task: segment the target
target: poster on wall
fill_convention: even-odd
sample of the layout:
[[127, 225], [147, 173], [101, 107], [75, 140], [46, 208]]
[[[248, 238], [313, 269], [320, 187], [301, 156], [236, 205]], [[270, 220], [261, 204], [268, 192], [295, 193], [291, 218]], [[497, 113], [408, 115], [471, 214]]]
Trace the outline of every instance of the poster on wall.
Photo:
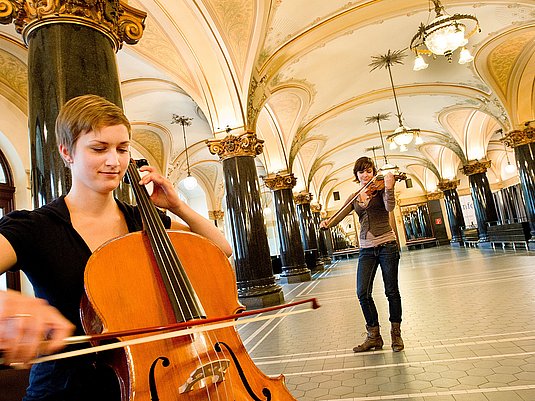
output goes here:
[[474, 208], [473, 201], [471, 195], [465, 195], [463, 196], [459, 196], [460, 204], [461, 204], [462, 212], [466, 226], [477, 226], [477, 222]]

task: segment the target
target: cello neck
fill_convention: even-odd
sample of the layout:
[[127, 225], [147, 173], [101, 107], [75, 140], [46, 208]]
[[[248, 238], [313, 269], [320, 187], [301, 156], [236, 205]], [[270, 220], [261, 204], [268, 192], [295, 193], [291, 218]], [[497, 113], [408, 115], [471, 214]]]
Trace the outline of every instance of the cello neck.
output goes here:
[[149, 239], [153, 254], [160, 273], [161, 278], [178, 323], [206, 317], [206, 314], [194, 289], [190, 282], [163, 224], [158, 212], [145, 187], [139, 184], [141, 178], [137, 168], [136, 161], [132, 160], [127, 168], [127, 175], [133, 190], [142, 219], [144, 230]]

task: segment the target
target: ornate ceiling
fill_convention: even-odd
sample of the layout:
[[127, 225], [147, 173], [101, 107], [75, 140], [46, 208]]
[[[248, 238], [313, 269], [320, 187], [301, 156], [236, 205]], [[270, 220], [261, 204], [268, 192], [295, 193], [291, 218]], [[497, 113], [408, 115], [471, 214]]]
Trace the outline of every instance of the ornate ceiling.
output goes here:
[[[129, 5], [147, 12], [146, 27], [140, 42], [133, 46], [125, 45], [117, 54], [125, 109], [134, 126], [134, 148], [178, 182], [187, 175], [181, 126], [171, 124], [172, 113], [192, 117], [194, 122], [187, 130], [191, 168], [208, 198], [209, 209], [218, 209], [221, 205], [223, 176], [219, 160], [208, 152], [204, 140], [225, 135], [228, 127], [235, 135], [248, 128], [265, 141], [264, 153], [256, 158], [262, 174], [290, 170], [298, 178], [294, 192], [306, 190], [329, 210], [339, 207], [332, 199], [332, 191], [340, 191], [342, 200], [354, 190], [352, 164], [361, 155], [374, 156], [370, 149], [381, 145], [377, 124], [367, 124], [367, 118], [382, 113], [392, 113], [390, 120], [380, 122], [385, 138], [398, 126], [388, 72], [384, 69], [371, 70], [372, 57], [394, 50], [406, 49], [421, 23], [433, 18], [428, 0], [173, 0], [129, 0]], [[461, 189], [468, 183], [458, 168], [470, 160], [487, 158], [493, 161], [487, 176], [493, 185], [506, 185], [518, 178], [505, 175], [506, 156], [497, 129], [508, 131], [535, 117], [535, 4], [532, 0], [518, 1], [495, 0], [476, 2], [446, 0], [442, 2], [448, 13], [473, 14], [479, 19], [482, 31], [472, 36], [467, 47], [475, 57], [475, 62], [463, 65], [441, 58], [429, 59], [426, 71], [412, 71], [413, 56], [407, 49], [404, 64], [392, 65], [393, 80], [405, 125], [421, 129], [422, 145], [410, 144], [407, 152], [386, 149], [388, 161], [409, 174], [415, 185], [408, 190], [403, 184], [396, 186], [402, 198], [412, 198], [435, 190], [439, 180], [461, 178]], [[14, 153], [24, 153], [20, 129], [27, 113], [26, 64], [27, 50], [13, 26], [0, 26], [0, 104], [4, 112], [0, 122], [0, 144], [10, 160], [18, 159]], [[377, 163], [383, 165], [382, 151], [377, 149]], [[25, 165], [28, 156], [18, 155]]]

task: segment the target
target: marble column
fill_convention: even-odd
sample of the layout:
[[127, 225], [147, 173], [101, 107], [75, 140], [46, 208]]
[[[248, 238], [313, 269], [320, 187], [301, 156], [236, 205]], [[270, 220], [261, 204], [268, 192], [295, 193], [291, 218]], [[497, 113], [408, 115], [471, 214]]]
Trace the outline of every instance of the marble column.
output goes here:
[[276, 305], [284, 303], [284, 297], [281, 286], [276, 283], [272, 270], [271, 259], [260, 196], [260, 187], [254, 158], [263, 152], [263, 141], [258, 139], [253, 132], [247, 132], [239, 136], [229, 135], [222, 139], [211, 139], [206, 141], [211, 153], [218, 155], [223, 165], [223, 171], [225, 179], [226, 200], [229, 228], [231, 235], [236, 274], [239, 299], [241, 303], [250, 308], [258, 308]]
[[297, 208], [297, 213], [299, 221], [302, 240], [306, 255], [308, 259], [307, 264], [313, 272], [324, 270], [324, 265], [319, 254], [318, 247], [318, 237], [311, 210], [310, 205], [313, 195], [307, 192], [300, 192], [294, 196], [295, 201]]
[[515, 130], [508, 133], [502, 140], [506, 146], [513, 147], [515, 152], [515, 158], [519, 176], [520, 184], [524, 199], [527, 216], [530, 223], [531, 234], [535, 239], [535, 127], [533, 126], [535, 122], [526, 123], [523, 130]]
[[328, 252], [327, 243], [328, 239], [327, 238], [326, 230], [320, 229], [321, 215], [321, 204], [310, 204], [311, 209], [314, 223], [318, 237], [318, 250], [320, 258], [324, 264], [330, 264], [332, 261], [330, 256]]
[[281, 282], [288, 283], [294, 283], [307, 281], [311, 280], [311, 273], [306, 264], [303, 246], [301, 241], [299, 225], [295, 208], [292, 190], [296, 183], [296, 179], [293, 173], [284, 173], [282, 174], [273, 174], [263, 177], [266, 186], [272, 191], [277, 225], [282, 272], [280, 276]]
[[34, 207], [38, 207], [67, 192], [70, 186], [70, 172], [64, 165], [58, 153], [55, 135], [55, 120], [61, 106], [71, 98], [85, 94], [96, 94], [122, 106], [115, 54], [121, 47], [123, 42], [134, 44], [138, 42], [143, 32], [146, 14], [116, 0], [85, 2], [70, 0], [45, 2], [47, 6], [32, 0], [0, 0], [0, 23], [8, 24], [14, 21], [17, 32], [21, 33], [28, 48], [28, 72], [29, 126], [31, 161], [31, 182]]
[[461, 205], [457, 190], [460, 180], [443, 180], [438, 183], [438, 189], [443, 192], [444, 196], [445, 205], [452, 237], [450, 242], [454, 243], [461, 244], [462, 240], [461, 230], [465, 227], [465, 223]]
[[478, 227], [479, 241], [484, 242], [488, 241], [487, 228], [487, 223], [496, 222], [498, 218], [494, 201], [486, 173], [491, 164], [491, 160], [479, 162], [479, 161], [472, 162], [462, 167], [463, 173], [468, 176], [470, 185], [472, 198]]

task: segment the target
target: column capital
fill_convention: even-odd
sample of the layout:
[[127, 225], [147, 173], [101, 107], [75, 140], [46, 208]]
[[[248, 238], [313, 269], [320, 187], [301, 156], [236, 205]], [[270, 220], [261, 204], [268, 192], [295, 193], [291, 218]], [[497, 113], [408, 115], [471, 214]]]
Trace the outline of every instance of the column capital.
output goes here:
[[316, 204], [312, 204], [310, 205], [311, 207], [311, 211], [315, 213], [320, 213], [322, 208], [322, 205], [317, 203]]
[[462, 170], [464, 174], [468, 176], [481, 173], [486, 173], [487, 169], [491, 166], [491, 162], [490, 160], [484, 161], [476, 161], [478, 160], [468, 163], [470, 164], [463, 165]]
[[292, 189], [295, 187], [297, 180], [293, 173], [277, 173], [275, 174], [271, 174], [262, 177], [266, 185], [270, 190], [275, 191], [285, 189]]
[[535, 124], [535, 121], [530, 121], [525, 123], [524, 129], [520, 130], [514, 130], [508, 133], [502, 138], [500, 140], [507, 146], [512, 148], [523, 145], [535, 142], [535, 126], [532, 125]]
[[97, 30], [104, 34], [112, 43], [116, 52], [122, 47], [122, 43], [135, 44], [140, 40], [144, 30], [144, 24], [147, 14], [143, 11], [139, 10], [119, 1], [109, 0], [94, 0], [90, 2], [75, 0], [0, 0], [0, 23], [7, 24], [14, 22], [17, 32], [21, 34], [27, 46], [28, 39], [33, 30], [44, 25], [59, 23], [66, 23], [87, 26]]
[[204, 142], [208, 145], [210, 153], [217, 155], [223, 160], [239, 156], [248, 156], [255, 157], [262, 153], [264, 140], [258, 139], [255, 133], [251, 131], [248, 131], [238, 136], [233, 135], [229, 135], [222, 139], [209, 139]]
[[305, 192], [301, 192], [299, 193], [294, 195], [294, 199], [296, 204], [299, 205], [306, 204], [310, 204], [312, 200], [313, 196], [311, 193]]
[[208, 213], [209, 219], [214, 220], [222, 220], [224, 217], [224, 211], [220, 210], [209, 210]]
[[433, 192], [425, 194], [428, 201], [434, 200], [438, 200], [443, 198], [443, 193], [439, 191], [435, 192]]
[[451, 190], [455, 190], [460, 184], [460, 179], [456, 179], [458, 180], [442, 180], [437, 184], [437, 188], [442, 191]]

